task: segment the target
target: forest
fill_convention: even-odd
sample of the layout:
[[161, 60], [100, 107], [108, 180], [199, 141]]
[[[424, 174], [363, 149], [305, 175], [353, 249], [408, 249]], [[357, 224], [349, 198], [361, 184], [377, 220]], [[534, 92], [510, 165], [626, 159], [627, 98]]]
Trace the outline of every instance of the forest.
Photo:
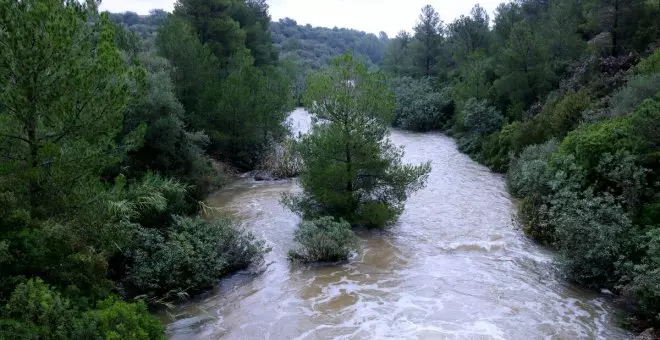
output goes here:
[[[297, 177], [302, 191], [283, 196], [282, 203], [302, 218], [288, 259], [303, 263], [347, 260], [358, 244], [354, 226], [378, 229], [394, 225], [409, 195], [425, 186], [431, 164], [402, 164], [403, 151], [388, 139], [390, 127], [418, 132], [440, 131], [453, 137], [462, 153], [506, 176], [509, 190], [516, 201], [520, 226], [529, 237], [556, 250], [559, 272], [567, 280], [590, 289], [611, 291], [628, 312], [626, 327], [636, 330], [660, 326], [660, 33], [660, 3], [656, 0], [520, 0], [499, 5], [492, 18], [481, 6], [447, 24], [431, 5], [424, 7], [412, 32], [402, 31], [394, 38], [349, 29], [302, 26], [288, 18], [273, 23], [265, 0], [178, 0], [172, 13], [154, 9], [149, 15], [100, 12], [95, 1], [59, 0], [0, 0], [0, 315], [0, 339], [164, 339], [164, 325], [152, 314], [213, 287], [221, 278], [260, 264], [269, 247], [230, 217], [206, 213], [205, 197], [233, 180], [234, 174], [266, 169], [281, 177]], [[301, 104], [322, 124], [314, 124], [311, 133], [296, 142], [285, 121], [290, 111]]]
[[225, 14], [218, 20], [209, 9], [211, 1], [181, 0], [172, 14], [157, 12], [147, 18], [123, 17], [138, 22], [128, 31], [107, 13], [100, 13], [95, 2], [83, 3], [73, 0], [0, 1], [0, 233], [0, 339], [164, 339], [164, 327], [149, 312], [213, 286], [218, 278], [259, 262], [265, 249], [263, 243], [235, 226], [230, 218], [202, 219], [203, 197], [228, 181], [230, 172], [255, 168], [266, 153], [288, 133], [283, 121], [293, 104], [289, 78], [278, 62], [278, 53], [271, 40], [267, 5], [261, 1], [233, 1], [215, 9]]

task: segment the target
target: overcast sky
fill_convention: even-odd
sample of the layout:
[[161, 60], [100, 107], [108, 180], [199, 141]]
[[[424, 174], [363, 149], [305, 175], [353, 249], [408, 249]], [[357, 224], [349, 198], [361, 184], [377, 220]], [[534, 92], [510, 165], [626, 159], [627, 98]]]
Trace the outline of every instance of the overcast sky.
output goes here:
[[[352, 28], [374, 33], [385, 31], [392, 38], [400, 30], [411, 30], [415, 23], [422, 7], [427, 4], [431, 4], [440, 14], [442, 21], [449, 22], [462, 14], [468, 14], [474, 4], [473, 0], [268, 0], [273, 21], [289, 16], [300, 24], [310, 24], [315, 26]], [[173, 10], [174, 0], [103, 0], [101, 8], [113, 12], [133, 11], [142, 14], [147, 14], [150, 9], [161, 8], [169, 11]], [[494, 8], [504, 0], [481, 0], [479, 4], [487, 10], [492, 20]]]

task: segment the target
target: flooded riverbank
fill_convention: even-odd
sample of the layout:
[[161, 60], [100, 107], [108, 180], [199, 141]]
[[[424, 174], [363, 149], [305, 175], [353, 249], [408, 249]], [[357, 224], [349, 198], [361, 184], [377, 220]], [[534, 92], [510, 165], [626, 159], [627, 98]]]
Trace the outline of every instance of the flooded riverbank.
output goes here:
[[[573, 287], [557, 277], [552, 265], [553, 254], [524, 237], [515, 222], [515, 208], [507, 192], [503, 177], [474, 162], [458, 151], [453, 140], [440, 134], [422, 134], [394, 131], [391, 137], [394, 143], [406, 147], [405, 162], [418, 163], [430, 160], [433, 167], [427, 187], [411, 196], [397, 224], [384, 232], [358, 232], [361, 239], [360, 253], [347, 264], [329, 267], [292, 266], [286, 259], [299, 218], [279, 204], [280, 194], [298, 189], [294, 181], [255, 182], [249, 179], [240, 180], [208, 198], [207, 204], [241, 217], [243, 226], [265, 240], [272, 249], [266, 256], [266, 269], [258, 276], [239, 274], [225, 280], [205, 297], [183, 304], [173, 311], [167, 331], [171, 339], [306, 339], [329, 338], [365, 339], [385, 338], [526, 339], [626, 339], [631, 335], [616, 326], [615, 309], [605, 297]], [[294, 131], [309, 129], [308, 116], [301, 109], [292, 115]]]

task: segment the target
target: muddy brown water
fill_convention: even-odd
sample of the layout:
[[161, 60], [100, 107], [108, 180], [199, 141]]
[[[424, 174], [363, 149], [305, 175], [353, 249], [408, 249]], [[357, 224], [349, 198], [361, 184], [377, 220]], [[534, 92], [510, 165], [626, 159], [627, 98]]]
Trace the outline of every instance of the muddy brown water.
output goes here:
[[[292, 266], [286, 259], [299, 218], [279, 204], [280, 194], [298, 189], [294, 181], [256, 182], [249, 179], [241, 179], [208, 198], [208, 204], [240, 217], [243, 226], [262, 239], [273, 249], [266, 255], [266, 264], [259, 274], [240, 273], [222, 281], [214, 291], [179, 306], [166, 317], [168, 337], [172, 339], [567, 339], [627, 339], [632, 335], [617, 327], [618, 312], [606, 296], [577, 288], [565, 282], [557, 275], [552, 262], [553, 253], [525, 238], [516, 223], [514, 206], [507, 192], [504, 177], [491, 172], [459, 152], [451, 139], [438, 133], [421, 134], [393, 131], [390, 137], [394, 142], [405, 147], [405, 161], [415, 163], [431, 160], [433, 168], [426, 187], [409, 198], [404, 213], [394, 227], [382, 232], [360, 232], [361, 250], [346, 264], [334, 266]], [[306, 131], [310, 127], [309, 116], [301, 109], [292, 112], [293, 131]]]

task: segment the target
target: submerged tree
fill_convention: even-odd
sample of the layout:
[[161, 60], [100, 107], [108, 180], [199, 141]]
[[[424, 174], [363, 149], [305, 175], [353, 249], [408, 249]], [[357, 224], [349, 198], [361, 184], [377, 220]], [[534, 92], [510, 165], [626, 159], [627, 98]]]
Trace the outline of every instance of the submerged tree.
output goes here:
[[351, 223], [375, 227], [383, 226], [394, 220], [403, 208], [403, 203], [411, 192], [423, 187], [430, 168], [430, 164], [415, 166], [402, 164], [403, 150], [393, 145], [388, 138], [387, 126], [391, 123], [394, 113], [394, 96], [388, 89], [383, 74], [368, 73], [364, 65], [355, 62], [349, 54], [334, 60], [330, 70], [311, 77], [305, 99], [308, 109], [314, 115], [315, 123], [312, 133], [303, 138], [300, 144], [300, 153], [306, 168], [300, 178], [303, 194], [285, 197], [285, 202], [293, 210], [308, 218], [312, 218], [327, 215], [344, 218]]

